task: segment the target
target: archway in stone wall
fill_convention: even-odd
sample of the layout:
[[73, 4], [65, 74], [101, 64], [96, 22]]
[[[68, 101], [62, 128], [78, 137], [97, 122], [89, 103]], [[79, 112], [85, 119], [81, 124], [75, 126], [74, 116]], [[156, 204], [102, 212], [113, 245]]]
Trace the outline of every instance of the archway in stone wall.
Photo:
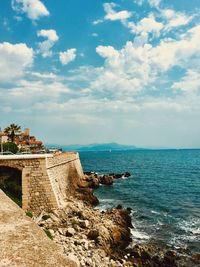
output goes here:
[[4, 193], [8, 196], [17, 204], [21, 207], [22, 207], [22, 171], [16, 168], [12, 168], [7, 166], [0, 166], [0, 189], [4, 191]]

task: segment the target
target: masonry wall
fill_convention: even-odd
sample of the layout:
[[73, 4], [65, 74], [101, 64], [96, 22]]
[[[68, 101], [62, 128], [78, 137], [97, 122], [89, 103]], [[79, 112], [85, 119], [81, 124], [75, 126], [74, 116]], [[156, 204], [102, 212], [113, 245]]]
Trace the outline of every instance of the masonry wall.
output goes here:
[[38, 213], [44, 210], [50, 210], [58, 207], [58, 205], [47, 173], [46, 166], [46, 162], [45, 158], [36, 158], [38, 159], [32, 158], [34, 159], [20, 159], [0, 160], [0, 166], [5, 166], [18, 169], [22, 171], [22, 208], [25, 210], [30, 210], [36, 212], [34, 213]]
[[72, 152], [67, 152], [69, 153], [64, 153], [56, 155], [52, 158], [48, 158], [47, 161], [47, 172], [53, 186], [54, 191], [57, 198], [57, 200], [59, 207], [63, 207], [66, 203], [66, 198], [70, 195], [71, 195], [81, 182], [83, 180], [84, 176], [78, 153]]
[[43, 210], [51, 210], [55, 208], [63, 208], [66, 204], [66, 198], [80, 185], [82, 180], [83, 180], [84, 176], [78, 153], [73, 152], [69, 152], [56, 155], [41, 155], [7, 156], [0, 156], [0, 167], [5, 166], [18, 169], [22, 171], [22, 208], [25, 210], [30, 210], [36, 213], [40, 213]]

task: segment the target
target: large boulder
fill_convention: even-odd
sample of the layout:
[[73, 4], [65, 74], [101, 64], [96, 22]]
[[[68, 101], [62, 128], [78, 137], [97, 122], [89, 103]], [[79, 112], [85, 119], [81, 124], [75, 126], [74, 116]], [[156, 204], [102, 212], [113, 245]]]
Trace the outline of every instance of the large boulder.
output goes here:
[[114, 180], [113, 176], [105, 175], [104, 175], [100, 177], [100, 184], [107, 185], [112, 185]]
[[78, 188], [76, 191], [76, 197], [81, 200], [88, 204], [93, 205], [91, 206], [95, 206], [99, 204], [99, 201], [97, 197], [95, 195], [94, 197], [93, 190], [90, 188]]

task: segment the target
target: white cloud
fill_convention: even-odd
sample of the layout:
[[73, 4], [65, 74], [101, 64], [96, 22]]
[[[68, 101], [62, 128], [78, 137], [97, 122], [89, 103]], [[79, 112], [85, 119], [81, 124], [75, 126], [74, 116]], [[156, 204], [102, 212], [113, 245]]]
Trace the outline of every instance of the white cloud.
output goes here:
[[29, 73], [34, 77], [44, 79], [56, 79], [57, 76], [55, 76], [57, 75], [51, 72], [49, 73], [44, 73], [34, 72]]
[[141, 47], [148, 43], [149, 35], [147, 32], [142, 32], [142, 33], [134, 38], [134, 43], [136, 47]]
[[148, 0], [149, 3], [151, 7], [155, 7], [158, 8], [162, 0]]
[[123, 20], [127, 19], [131, 17], [131, 13], [125, 10], [123, 11], [122, 11], [114, 13], [110, 13], [105, 16], [105, 19], [108, 20], [114, 21], [117, 20]]
[[[155, 7], [158, 8], [162, 0], [147, 0], [149, 4], [151, 7]], [[139, 4], [137, 5], [142, 6], [145, 1], [146, 0], [134, 0], [134, 3]]]
[[93, 84], [96, 90], [104, 90], [108, 92], [110, 91], [114, 92], [115, 96], [122, 97], [123, 93], [130, 95], [138, 91], [139, 90], [153, 79], [153, 72], [150, 76], [150, 69], [148, 64], [149, 56], [149, 49], [151, 49], [151, 46], [137, 47], [131, 42], [127, 42], [125, 46], [121, 50], [117, 50], [110, 46], [98, 46], [96, 49], [97, 53], [102, 57], [105, 58], [105, 64], [104, 69], [100, 70], [99, 75], [96, 80]]
[[52, 53], [51, 49], [54, 45], [59, 39], [59, 38], [55, 30], [52, 29], [46, 30], [43, 29], [43, 30], [38, 31], [37, 34], [38, 37], [43, 37], [48, 39], [42, 42], [38, 43], [39, 47], [39, 51], [42, 55], [44, 57], [48, 57], [52, 55]]
[[187, 16], [186, 14], [179, 12], [177, 12], [172, 9], [162, 9], [164, 10], [160, 10], [161, 14], [161, 16], [166, 22], [165, 28], [166, 30], [170, 30], [170, 29], [186, 25], [193, 19], [193, 16]]
[[27, 47], [27, 45], [22, 43], [17, 44], [13, 44], [6, 42], [3, 43], [0, 43], [0, 81], [7, 82], [11, 82], [13, 78], [14, 79], [19, 77], [23, 75], [26, 69], [32, 65], [33, 61], [34, 54], [32, 48]]
[[[70, 94], [70, 90], [67, 85], [61, 82], [54, 80], [50, 79], [44, 79], [38, 76], [38, 80], [19, 80], [17, 84], [14, 84], [12, 88], [9, 89], [2, 89], [0, 86], [0, 104], [1, 102], [0, 108], [1, 110], [1, 105], [7, 107], [11, 106], [16, 112], [24, 112], [28, 113], [38, 109], [38, 106], [44, 106], [44, 102], [54, 103], [59, 102], [65, 99]], [[5, 92], [6, 90], [6, 95], [1, 92]]]
[[92, 22], [93, 25], [97, 25], [103, 22], [105, 20], [99, 19]]
[[118, 20], [125, 20], [131, 17], [132, 15], [132, 13], [126, 10], [123, 10], [118, 12], [114, 11], [114, 9], [112, 8], [116, 7], [116, 4], [112, 3], [104, 3], [103, 8], [104, 6], [104, 12], [105, 10], [106, 14], [104, 18], [105, 20], [109, 20], [113, 21]]
[[27, 17], [32, 20], [34, 21], [39, 19], [41, 17], [50, 15], [49, 14], [49, 12], [43, 3], [39, 0], [12, 0], [12, 6], [13, 10], [14, 10], [20, 13], [26, 13]]
[[118, 6], [118, 5], [112, 2], [110, 3], [104, 3], [103, 6], [104, 10], [106, 14], [103, 19], [98, 19], [94, 21], [93, 20], [93, 25], [96, 25], [102, 23], [107, 20], [114, 21], [122, 21], [120, 22], [124, 23], [132, 16], [132, 12], [125, 10], [124, 10], [117, 12], [113, 9]]
[[143, 4], [144, 0], [134, 0], [134, 4], [135, 3], [140, 6]]
[[96, 52], [101, 56], [105, 58], [114, 58], [119, 56], [119, 54], [117, 50], [116, 50], [111, 46], [99, 46], [96, 48]]
[[96, 33], [92, 33], [91, 36], [96, 37], [98, 37], [98, 34]]
[[64, 65], [66, 65], [74, 60], [75, 60], [76, 56], [76, 51], [78, 51], [74, 48], [71, 48], [64, 52], [60, 52], [59, 55], [60, 62]]
[[198, 25], [189, 30], [181, 39], [177, 41], [175, 40], [171, 40], [161, 41], [160, 45], [152, 49], [151, 57], [153, 62], [158, 66], [160, 67], [162, 71], [166, 71], [172, 67], [175, 66], [179, 66], [183, 68], [185, 68], [189, 67], [187, 64], [192, 65], [197, 61], [200, 59], [200, 25]]
[[190, 93], [200, 91], [200, 75], [199, 71], [193, 70], [188, 70], [185, 76], [179, 81], [174, 83], [171, 89], [178, 90]]
[[[95, 80], [91, 84], [92, 90], [100, 92], [108, 97], [115, 97], [119, 98], [133, 95], [137, 92], [146, 90], [145, 88], [154, 84], [156, 80], [159, 82], [159, 77], [171, 69], [176, 66], [187, 69], [191, 65], [200, 67], [200, 25], [191, 29], [178, 40], [172, 39], [164, 39], [156, 45], [146, 44], [147, 36], [144, 36], [140, 39], [138, 39], [133, 42], [128, 41], [122, 49], [118, 50], [111, 46], [98, 46], [95, 51], [106, 60], [103, 68], [99, 69]], [[112, 91], [112, 94], [108, 93]]]
[[141, 34], [145, 32], [146, 33], [153, 33], [157, 36], [159, 36], [160, 32], [163, 28], [164, 27], [163, 23], [159, 22], [158, 23], [153, 15], [148, 16], [150, 17], [146, 17], [141, 20], [136, 24], [132, 22], [127, 23], [128, 28], [130, 28], [132, 33], [137, 34]]
[[48, 30], [42, 30], [38, 31], [37, 35], [48, 39], [50, 41], [54, 42], [58, 41], [59, 37], [57, 35], [56, 31], [52, 29]]

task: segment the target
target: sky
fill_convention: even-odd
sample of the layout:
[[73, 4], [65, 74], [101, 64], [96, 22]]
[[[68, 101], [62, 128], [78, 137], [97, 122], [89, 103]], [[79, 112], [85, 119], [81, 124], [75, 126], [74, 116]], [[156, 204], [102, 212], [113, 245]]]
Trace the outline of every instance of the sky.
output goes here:
[[30, 128], [31, 132], [46, 143], [69, 144], [82, 144], [116, 142], [123, 144], [129, 144], [141, 147], [161, 147], [196, 148], [200, 146], [200, 0], [120, 0], [116, 1], [90, 0], [0, 0], [0, 127], [4, 128], [11, 123]]

